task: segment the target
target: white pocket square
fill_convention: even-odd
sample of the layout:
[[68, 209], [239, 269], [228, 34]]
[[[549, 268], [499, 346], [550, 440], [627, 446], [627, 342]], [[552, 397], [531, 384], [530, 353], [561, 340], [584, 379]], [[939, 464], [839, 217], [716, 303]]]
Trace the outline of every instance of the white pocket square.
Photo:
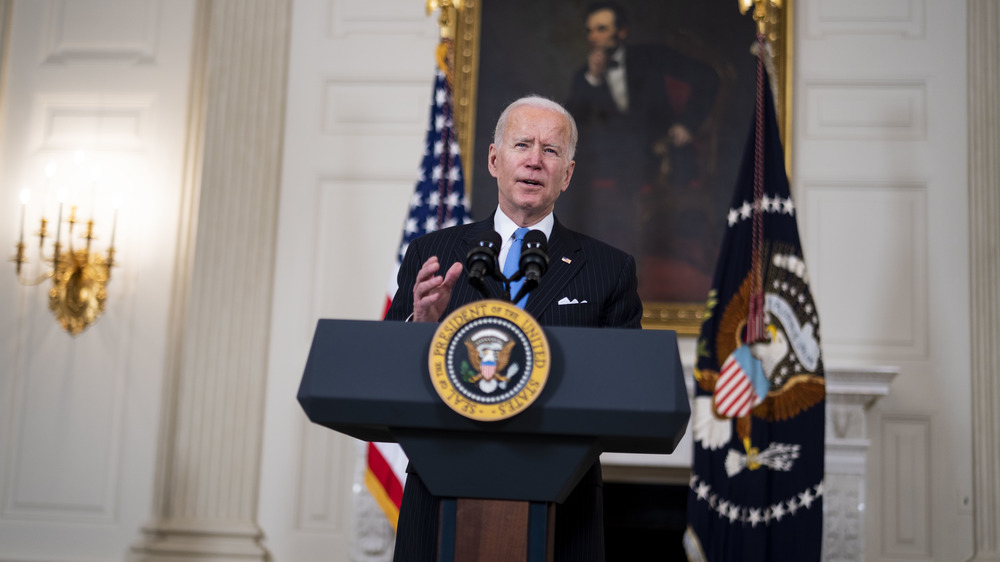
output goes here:
[[563, 298], [559, 300], [557, 304], [560, 305], [583, 304], [587, 303], [587, 300], [580, 301], [576, 299], [571, 300], [567, 297], [563, 297]]

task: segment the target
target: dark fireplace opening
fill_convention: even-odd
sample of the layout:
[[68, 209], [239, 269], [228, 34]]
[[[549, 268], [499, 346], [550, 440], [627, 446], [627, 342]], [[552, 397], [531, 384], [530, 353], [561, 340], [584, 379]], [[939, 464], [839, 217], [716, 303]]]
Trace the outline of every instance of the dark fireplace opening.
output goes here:
[[605, 481], [603, 486], [606, 559], [610, 562], [624, 560], [636, 560], [649, 559], [650, 553], [655, 553], [655, 558], [662, 560], [686, 560], [681, 540], [687, 525], [686, 510], [688, 487], [683, 485], [611, 482]]

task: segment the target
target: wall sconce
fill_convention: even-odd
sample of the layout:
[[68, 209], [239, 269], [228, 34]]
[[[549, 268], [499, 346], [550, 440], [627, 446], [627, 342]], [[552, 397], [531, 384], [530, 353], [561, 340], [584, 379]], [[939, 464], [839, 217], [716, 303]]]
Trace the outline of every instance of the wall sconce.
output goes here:
[[[64, 330], [75, 336], [94, 323], [104, 310], [107, 296], [106, 287], [111, 278], [111, 272], [115, 262], [115, 234], [120, 198], [116, 196], [113, 200], [114, 214], [110, 242], [105, 256], [91, 249], [96, 238], [93, 208], [84, 232], [78, 234], [78, 238], [84, 241], [83, 249], [74, 246], [74, 231], [79, 220], [77, 216], [78, 206], [71, 203], [67, 220], [62, 219], [68, 191], [63, 187], [58, 190], [58, 214], [54, 229], [54, 242], [48, 255], [46, 251], [48, 221], [44, 216], [40, 218], [40, 227], [36, 235], [38, 239], [35, 275], [29, 274], [24, 266], [30, 262], [26, 257], [25, 230], [25, 213], [31, 198], [31, 190], [26, 188], [21, 191], [21, 226], [19, 240], [16, 245], [17, 254], [11, 260], [15, 262], [17, 279], [22, 285], [36, 286], [51, 278], [52, 284], [49, 294], [49, 307]], [[91, 188], [96, 201], [97, 183], [100, 169], [96, 167], [91, 179]], [[45, 173], [49, 184], [55, 175], [55, 164], [51, 161], [46, 166]], [[50, 265], [52, 269], [39, 273], [38, 268]], [[66, 249], [63, 246], [62, 230], [66, 230]], [[76, 160], [82, 160], [81, 151], [77, 151]]]

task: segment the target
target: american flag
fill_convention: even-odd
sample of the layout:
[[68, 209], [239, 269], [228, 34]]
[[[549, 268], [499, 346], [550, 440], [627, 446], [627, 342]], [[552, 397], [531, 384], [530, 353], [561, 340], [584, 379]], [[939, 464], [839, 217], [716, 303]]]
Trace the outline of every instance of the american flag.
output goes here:
[[408, 215], [404, 223], [402, 238], [387, 293], [386, 312], [398, 287], [396, 281], [398, 270], [410, 242], [417, 237], [439, 229], [471, 222], [469, 201], [466, 195], [457, 137], [454, 131], [452, 91], [444, 72], [440, 68], [436, 70], [429, 125], [416, 187], [410, 201]]
[[[398, 287], [396, 279], [401, 262], [410, 242], [421, 235], [443, 228], [471, 222], [469, 203], [466, 194], [457, 139], [454, 129], [452, 91], [445, 73], [439, 66], [435, 74], [429, 123], [423, 155], [414, 192], [410, 201], [408, 214], [404, 223], [402, 237], [387, 292], [386, 312]], [[401, 447], [393, 443], [369, 443], [365, 479], [366, 486], [395, 529], [397, 524], [408, 460]], [[442, 42], [439, 52], [448, 45]], [[445, 57], [438, 56], [439, 63]]]

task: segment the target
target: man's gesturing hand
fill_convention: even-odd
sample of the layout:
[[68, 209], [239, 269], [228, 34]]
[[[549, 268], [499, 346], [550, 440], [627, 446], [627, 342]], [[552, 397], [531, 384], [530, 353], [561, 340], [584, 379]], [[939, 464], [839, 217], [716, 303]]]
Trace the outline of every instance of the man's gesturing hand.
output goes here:
[[428, 322], [434, 322], [439, 321], [449, 301], [452, 289], [462, 270], [462, 264], [456, 261], [442, 278], [435, 275], [440, 267], [437, 256], [432, 256], [423, 265], [417, 275], [413, 293], [414, 298], [413, 321]]

